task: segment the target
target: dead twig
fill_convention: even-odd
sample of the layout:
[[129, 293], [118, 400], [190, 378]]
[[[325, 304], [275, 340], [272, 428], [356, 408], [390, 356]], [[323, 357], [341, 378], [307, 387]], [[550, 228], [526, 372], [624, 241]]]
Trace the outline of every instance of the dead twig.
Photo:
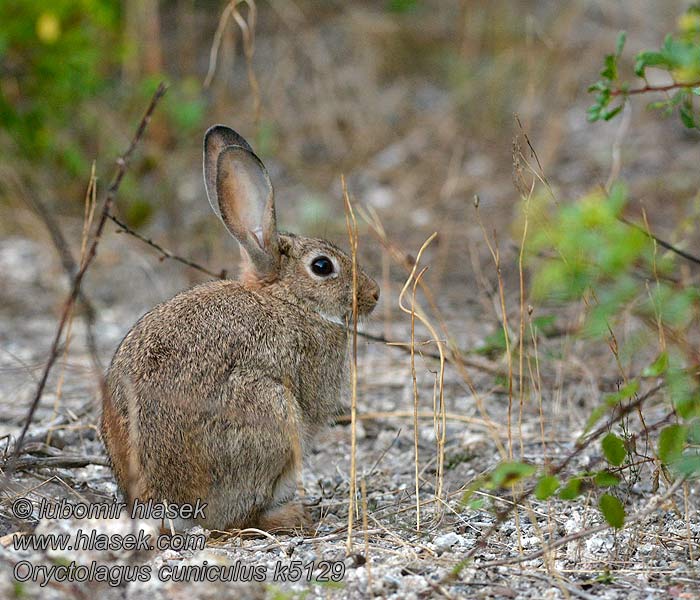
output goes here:
[[227, 272], [224, 268], [218, 273], [213, 272], [205, 267], [200, 265], [189, 259], [180, 256], [173, 253], [151, 239], [147, 238], [130, 227], [110, 212], [107, 217], [119, 227], [122, 232], [132, 236], [151, 247], [161, 254], [161, 260], [170, 259], [206, 274], [217, 279], [225, 279], [227, 276]]
[[13, 467], [15, 471], [24, 471], [42, 468], [81, 468], [90, 465], [109, 466], [109, 460], [104, 456], [77, 456], [63, 455], [59, 456], [42, 457], [26, 456], [19, 458], [14, 461]]
[[[467, 358], [464, 355], [464, 351], [462, 351], [460, 357], [460, 363], [465, 365], [495, 376], [507, 376], [507, 372], [490, 363]], [[402, 351], [410, 354], [411, 351], [410, 342], [403, 343], [390, 341], [386, 336], [359, 331], [357, 335], [369, 340], [379, 342], [398, 349]], [[423, 357], [434, 358], [432, 359], [441, 360], [440, 354], [436, 352], [429, 352], [418, 349], [418, 353]], [[454, 359], [449, 356], [444, 356], [445, 363], [453, 363]]]
[[126, 152], [117, 159], [117, 168], [114, 178], [107, 191], [100, 217], [92, 241], [80, 266], [73, 279], [70, 292], [65, 302], [59, 322], [49, 353], [48, 359], [34, 395], [22, 429], [17, 441], [12, 458], [8, 463], [3, 484], [3, 489], [14, 470], [14, 465], [20, 454], [24, 440], [42, 396], [51, 370], [59, 355], [60, 342], [74, 305], [79, 295], [82, 282], [85, 275], [96, 255], [98, 246], [111, 209], [135, 149], [142, 138], [158, 103], [165, 93], [167, 86], [162, 82], [155, 92], [148, 107], [141, 120]]
[[[554, 550], [575, 540], [595, 534], [610, 528], [609, 523], [602, 523], [596, 526], [580, 530], [549, 543], [539, 550], [532, 553], [516, 557], [483, 563], [478, 566], [481, 568], [490, 568], [500, 566], [511, 565], [538, 559]], [[626, 518], [625, 525], [641, 520], [650, 515], [676, 492], [685, 482], [687, 478], [680, 478], [661, 496], [654, 497], [644, 509]]]
[[[639, 396], [632, 402], [624, 406], [619, 407], [616, 414], [604, 424], [590, 434], [584, 439], [578, 441], [574, 449], [557, 465], [547, 472], [551, 475], [558, 475], [586, 448], [594, 441], [610, 430], [613, 425], [635, 410], [652, 397], [663, 387], [664, 383], [660, 382], [645, 393]], [[496, 519], [492, 526], [482, 535], [471, 549], [446, 578], [454, 578], [478, 551], [484, 548], [492, 535], [498, 530], [514, 508], [521, 505], [534, 491], [536, 483], [532, 484], [513, 500], [513, 503], [503, 510], [496, 512]]]
[[696, 264], [700, 264], [700, 258], [681, 249], [658, 237], [647, 228], [641, 226], [628, 220], [624, 217], [620, 216], [617, 220], [641, 232], [648, 237], [653, 240], [659, 245], [685, 259]]

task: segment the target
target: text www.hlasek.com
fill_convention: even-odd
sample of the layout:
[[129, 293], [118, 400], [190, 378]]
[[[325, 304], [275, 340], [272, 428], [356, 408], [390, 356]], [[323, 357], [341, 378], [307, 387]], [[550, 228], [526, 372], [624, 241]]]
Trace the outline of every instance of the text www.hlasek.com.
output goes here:
[[173, 550], [177, 551], [188, 550], [200, 550], [204, 548], [206, 543], [206, 536], [199, 534], [163, 534], [156, 537], [154, 543], [151, 535], [142, 531], [126, 534], [103, 534], [93, 530], [86, 532], [79, 528], [75, 534], [59, 534], [49, 533], [41, 535], [13, 535], [13, 548], [18, 551], [79, 551], [83, 550], [110, 551], [126, 550], [130, 551]]

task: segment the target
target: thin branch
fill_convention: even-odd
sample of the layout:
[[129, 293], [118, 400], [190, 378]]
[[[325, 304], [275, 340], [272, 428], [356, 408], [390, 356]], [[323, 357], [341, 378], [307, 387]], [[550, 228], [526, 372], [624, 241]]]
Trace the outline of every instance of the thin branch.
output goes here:
[[[78, 266], [73, 256], [69, 245], [58, 222], [51, 214], [43, 200], [24, 180], [23, 176], [9, 169], [4, 175], [8, 177], [17, 188], [22, 199], [44, 224], [48, 232], [52, 242], [58, 254], [62, 266], [70, 283], [78, 270]], [[87, 346], [96, 369], [103, 370], [99, 359], [94, 332], [94, 327], [96, 319], [96, 310], [82, 289], [79, 294], [78, 299], [83, 306], [82, 317], [85, 323], [85, 333]]]
[[96, 255], [98, 246], [107, 220], [118, 191], [136, 147], [141, 140], [158, 103], [165, 93], [167, 86], [162, 82], [156, 90], [146, 111], [143, 116], [126, 152], [117, 159], [117, 170], [113, 180], [107, 191], [100, 217], [95, 232], [92, 242], [80, 267], [73, 279], [71, 290], [65, 302], [61, 316], [50, 350], [48, 359], [35, 393], [22, 429], [17, 441], [14, 451], [13, 458], [9, 463], [5, 475], [5, 485], [14, 470], [14, 465], [21, 451], [25, 437], [30, 426], [44, 391], [51, 370], [58, 357], [61, 338], [76, 300], [79, 296], [81, 284], [86, 273]]
[[125, 233], [132, 236], [153, 248], [161, 255], [161, 259], [170, 259], [178, 262], [213, 277], [217, 279], [225, 279], [227, 276], [227, 271], [223, 268], [218, 274], [186, 258], [176, 255], [151, 239], [147, 238], [130, 227], [110, 212], [107, 216], [112, 221]]
[[[535, 560], [560, 547], [578, 539], [609, 529], [610, 525], [605, 522], [591, 528], [580, 530], [549, 543], [539, 550], [532, 553], [516, 557], [483, 563], [478, 566], [481, 568], [489, 568], [514, 564]], [[678, 479], [662, 496], [658, 496], [651, 499], [646, 508], [628, 517], [625, 521], [625, 525], [641, 520], [652, 514], [661, 504], [673, 496], [680, 486], [686, 481], [685, 477]]]
[[621, 222], [643, 233], [647, 236], [655, 241], [656, 243], [670, 251], [687, 260], [696, 264], [700, 264], [700, 258], [676, 247], [653, 234], [650, 230], [630, 221], [623, 217], [617, 217]]
[[40, 457], [26, 456], [22, 457], [15, 460], [13, 465], [14, 471], [19, 471], [43, 468], [81, 468], [90, 465], [109, 466], [109, 460], [104, 456], [75, 456], [65, 455], [63, 456]]
[[646, 85], [640, 88], [628, 89], [619, 88], [617, 89], [611, 90], [610, 95], [614, 97], [622, 95], [625, 96], [656, 92], [664, 92], [680, 88], [694, 88], [700, 86], [700, 81], [697, 81], [689, 83], [677, 82], [662, 86], [658, 86]]
[[[627, 415], [641, 406], [644, 402], [652, 397], [663, 387], [665, 383], [661, 382], [656, 385], [627, 405], [619, 408], [617, 414], [585, 438], [577, 443], [573, 451], [568, 454], [558, 465], [548, 471], [548, 475], [558, 475], [586, 448], [595, 440], [610, 430], [613, 425], [621, 420]], [[506, 509], [496, 512], [496, 519], [492, 526], [482, 535], [471, 549], [446, 578], [455, 577], [475, 554], [486, 546], [489, 538], [498, 530], [514, 508], [521, 505], [534, 491], [537, 483], [533, 483], [511, 502]]]
[[[507, 376], [507, 371], [503, 370], [492, 364], [471, 359], [465, 357], [464, 352], [451, 348], [453, 356], [445, 356], [443, 360], [447, 363], [455, 363], [454, 355], [459, 353], [459, 360], [461, 364], [465, 365], [495, 376]], [[383, 343], [391, 347], [396, 348], [407, 353], [411, 352], [410, 342], [403, 343], [393, 342], [384, 336], [360, 331], [358, 331], [358, 336], [362, 337], [369, 340]], [[419, 356], [441, 360], [440, 354], [436, 352], [430, 352], [422, 350], [418, 350]]]

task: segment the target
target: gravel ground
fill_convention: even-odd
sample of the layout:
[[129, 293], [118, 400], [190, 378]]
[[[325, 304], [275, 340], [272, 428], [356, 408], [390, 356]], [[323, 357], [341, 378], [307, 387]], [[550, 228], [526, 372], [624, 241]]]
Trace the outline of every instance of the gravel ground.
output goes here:
[[[364, 484], [350, 549], [347, 544], [350, 432], [347, 421], [330, 428], [317, 439], [302, 474], [306, 500], [317, 522], [313, 530], [290, 535], [244, 536], [192, 530], [189, 539], [207, 538], [204, 549], [148, 551], [16, 550], [14, 534], [39, 535], [96, 531], [112, 536], [154, 527], [148, 522], [38, 519], [39, 501], [103, 502], [115, 499], [116, 489], [97, 434], [96, 381], [85, 345], [83, 321], [74, 319], [68, 359], [57, 363], [31, 429], [27, 458], [82, 456], [94, 464], [70, 468], [28, 468], [12, 476], [0, 508], [0, 585], [2, 597], [43, 598], [87, 597], [120, 598], [247, 598], [464, 597], [487, 598], [695, 598], [700, 592], [698, 569], [700, 531], [697, 482], [670, 491], [664, 477], [653, 490], [653, 469], [646, 463], [616, 491], [633, 523], [620, 532], [602, 525], [595, 492], [587, 492], [575, 501], [525, 502], [490, 535], [496, 512], [509, 506], [507, 491], [481, 489], [467, 504], [463, 501], [465, 487], [500, 461], [499, 446], [507, 441], [507, 392], [492, 374], [470, 366], [476, 397], [454, 367], [446, 368], [444, 386], [447, 411], [444, 490], [436, 503], [436, 438], [431, 411], [436, 360], [416, 357], [421, 418], [418, 433], [421, 527], [416, 530], [413, 411], [409, 356], [401, 350], [360, 339], [359, 366], [358, 480]], [[25, 239], [7, 239], [0, 244], [0, 261], [4, 275], [0, 399], [6, 445], [17, 434], [41, 370], [65, 285], [49, 248]], [[111, 269], [94, 268], [86, 291], [100, 302], [97, 334], [103, 363], [135, 318], [152, 303], [154, 295], [166, 295], [188, 284], [178, 269], [166, 264], [140, 271], [128, 268], [136, 250], [117, 236], [107, 236], [102, 252]], [[604, 374], [598, 371], [595, 390], [585, 369], [571, 368], [565, 378], [547, 363], [542, 378], [552, 377], [556, 385], [542, 387], [546, 451], [543, 447], [537, 401], [527, 397], [522, 418], [522, 437], [513, 423], [514, 454], [528, 462], [556, 464], [571, 452]], [[12, 572], [19, 563], [19, 578], [27, 576], [28, 565], [38, 566], [83, 565], [150, 567], [143, 579], [112, 586], [104, 582], [44, 582], [41, 572], [35, 581], [18, 582]], [[574, 459], [564, 474], [592, 469], [600, 462], [599, 446], [593, 444]], [[195, 581], [204, 567], [229, 566], [229, 580]], [[487, 331], [476, 324], [465, 334], [456, 333], [458, 344], [468, 347], [479, 343]], [[33, 502], [32, 516], [21, 520], [12, 515], [12, 501], [23, 496]], [[570, 344], [584, 365], [595, 357], [587, 347], [557, 340], [549, 350]], [[392, 339], [409, 339], [408, 321], [397, 316], [391, 327]], [[114, 286], [114, 282], [128, 273], [153, 285]], [[645, 415], [649, 424], [664, 414], [651, 405]], [[451, 314], [447, 326], [459, 333], [459, 314]], [[486, 368], [502, 369], [501, 362], [478, 358]], [[379, 332], [378, 318], [364, 325], [368, 331]], [[540, 556], [545, 541], [557, 544], [557, 548]], [[477, 400], [484, 402], [492, 427], [485, 421]], [[470, 562], [460, 562], [477, 544], [481, 544]], [[627, 426], [634, 431], [638, 424], [631, 418]], [[55, 394], [62, 378], [60, 400]], [[53, 423], [50, 443], [44, 443]], [[185, 566], [200, 567], [185, 574]]]

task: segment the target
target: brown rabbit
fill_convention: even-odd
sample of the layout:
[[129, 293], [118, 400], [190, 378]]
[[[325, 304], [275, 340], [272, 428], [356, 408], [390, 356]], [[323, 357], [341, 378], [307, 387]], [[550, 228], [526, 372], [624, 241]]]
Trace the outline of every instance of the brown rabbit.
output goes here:
[[[108, 392], [103, 402], [102, 434], [118, 484], [128, 498], [180, 504], [206, 502], [205, 519], [196, 522], [211, 530], [254, 526], [266, 529], [299, 527], [306, 517], [295, 495], [304, 449], [310, 440], [339, 410], [341, 391], [347, 378], [347, 332], [345, 321], [352, 311], [352, 265], [349, 257], [328, 241], [277, 232], [273, 192], [267, 171], [246, 141], [230, 128], [218, 125], [207, 130], [204, 142], [204, 173], [207, 196], [242, 249], [243, 266], [240, 279], [208, 282], [181, 293], [146, 313], [123, 339], [106, 374]], [[363, 272], [358, 274], [357, 294], [359, 315], [369, 315], [379, 298], [377, 282]]]

